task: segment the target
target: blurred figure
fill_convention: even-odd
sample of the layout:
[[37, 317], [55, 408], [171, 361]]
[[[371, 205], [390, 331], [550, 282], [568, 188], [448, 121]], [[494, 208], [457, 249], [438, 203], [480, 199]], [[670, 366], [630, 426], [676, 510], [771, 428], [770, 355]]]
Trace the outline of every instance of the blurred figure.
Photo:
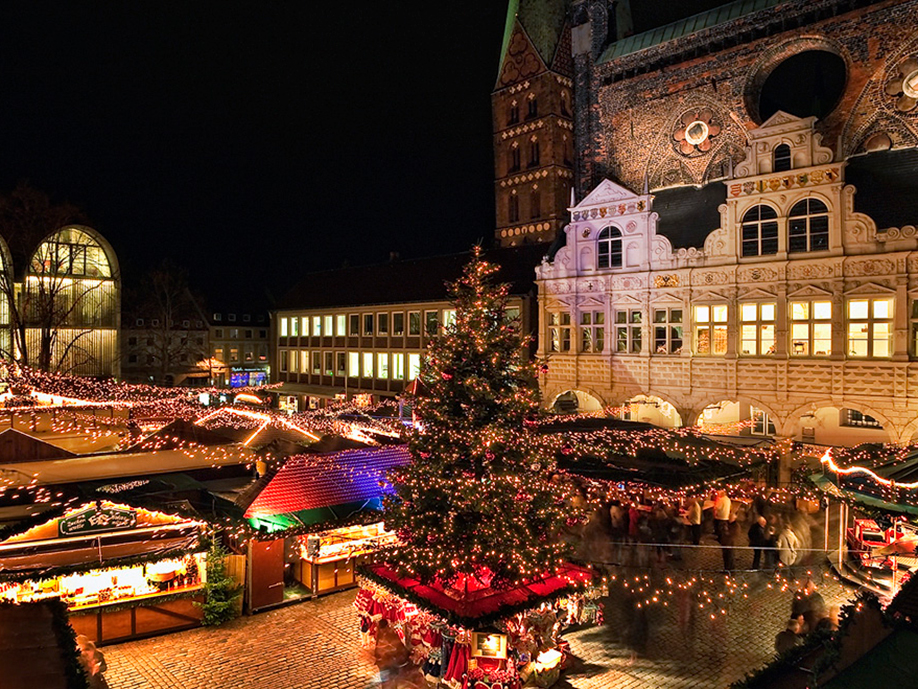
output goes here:
[[775, 638], [775, 650], [778, 655], [783, 654], [801, 643], [800, 630], [800, 622], [794, 618], [790, 618], [787, 623], [785, 630], [777, 634]]
[[754, 571], [760, 568], [761, 558], [764, 549], [770, 546], [771, 540], [768, 531], [767, 521], [764, 516], [759, 515], [753, 522], [748, 531], [749, 546], [753, 548], [753, 558], [751, 567]]
[[688, 511], [686, 516], [691, 534], [692, 545], [699, 545], [702, 533], [702, 522], [703, 514], [701, 502], [699, 498], [695, 497], [690, 500], [688, 507]]

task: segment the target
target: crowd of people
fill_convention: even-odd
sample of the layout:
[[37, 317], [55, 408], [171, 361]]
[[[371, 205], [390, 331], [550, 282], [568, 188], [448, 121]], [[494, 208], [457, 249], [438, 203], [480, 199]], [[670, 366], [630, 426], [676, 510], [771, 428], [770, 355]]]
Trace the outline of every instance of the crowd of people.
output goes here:
[[836, 606], [828, 607], [821, 594], [819, 594], [814, 583], [807, 578], [804, 586], [796, 592], [792, 600], [790, 615], [784, 630], [778, 633], [775, 638], [775, 652], [780, 655], [801, 644], [806, 635], [814, 631], [834, 631], [838, 629], [839, 608]]

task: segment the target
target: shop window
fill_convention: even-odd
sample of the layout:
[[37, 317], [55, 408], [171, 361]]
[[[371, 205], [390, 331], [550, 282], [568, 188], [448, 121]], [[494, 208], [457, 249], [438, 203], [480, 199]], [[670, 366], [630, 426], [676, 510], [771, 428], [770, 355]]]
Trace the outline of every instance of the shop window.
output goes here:
[[683, 345], [683, 310], [679, 307], [669, 309], [657, 309], [653, 310], [654, 354], [681, 354]]
[[622, 245], [622, 237], [621, 232], [618, 228], [612, 227], [606, 227], [599, 233], [597, 241], [597, 268], [602, 269], [621, 267], [623, 254]]
[[398, 312], [393, 314], [392, 315], [392, 335], [397, 337], [404, 336], [404, 313]]
[[776, 435], [776, 429], [774, 424], [769, 415], [765, 411], [751, 406], [751, 431], [753, 435], [766, 436], [772, 436]]
[[848, 335], [847, 340], [849, 357], [890, 357], [892, 352], [893, 300], [889, 298], [869, 298], [867, 299], [852, 299], [848, 301]]
[[727, 318], [728, 310], [726, 305], [706, 305], [704, 306], [695, 306], [693, 311], [694, 321], [694, 339], [695, 353], [699, 355], [710, 355], [721, 356], [727, 353]]
[[778, 253], [778, 230], [777, 213], [771, 206], [760, 205], [749, 209], [742, 217], [742, 257], [772, 255]]
[[832, 353], [832, 303], [828, 301], [794, 301], [789, 304], [791, 325], [791, 344], [790, 355], [795, 356], [826, 356]]
[[420, 372], [421, 362], [420, 354], [414, 353], [408, 354], [408, 375], [410, 380], [417, 378]]
[[840, 425], [850, 427], [860, 427], [882, 429], [882, 424], [873, 417], [854, 409], [844, 408], [840, 410]]
[[372, 352], [363, 352], [363, 367], [362, 374], [364, 378], [372, 378], [373, 374], [373, 362], [374, 356]]
[[438, 311], [425, 311], [425, 334], [428, 336], [432, 336], [436, 334], [439, 324], [438, 315]]
[[748, 302], [739, 304], [740, 320], [740, 354], [750, 356], [758, 356], [773, 355], [776, 349], [775, 336], [775, 313], [776, 307], [774, 303], [752, 303]]
[[412, 336], [420, 335], [421, 329], [421, 315], [419, 311], [413, 311], [408, 313], [408, 328], [409, 326], [408, 334]]
[[788, 215], [788, 253], [796, 253], [828, 250], [829, 224], [828, 209], [822, 201], [812, 198], [807, 198], [795, 204]]
[[639, 353], [642, 348], [642, 311], [635, 309], [630, 310], [615, 310], [615, 351], [619, 353]]
[[320, 352], [314, 351], [311, 353], [312, 367], [312, 373], [315, 375], [320, 375], [322, 362]]
[[604, 325], [605, 313], [602, 311], [590, 311], [581, 313], [581, 351], [588, 353], [598, 353], [602, 352], [604, 348], [605, 332]]
[[355, 378], [359, 377], [360, 357], [358, 352], [348, 352], [348, 373], [349, 377]]
[[360, 332], [360, 318], [358, 314], [350, 314], [349, 317], [349, 327], [348, 331], [350, 336], [359, 336]]
[[779, 172], [791, 170], [792, 165], [791, 150], [789, 145], [785, 144], [780, 144], [773, 150], [773, 172]]
[[551, 312], [548, 319], [549, 325], [549, 339], [551, 352], [569, 352], [571, 348], [571, 315], [567, 312]]
[[363, 334], [366, 336], [373, 335], [374, 331], [374, 314], [365, 314], [363, 318], [364, 322]]
[[404, 380], [405, 375], [405, 371], [404, 364], [405, 366], [404, 354], [400, 353], [394, 353], [392, 356], [392, 378], [396, 380]]
[[377, 360], [376, 377], [379, 379], [389, 379], [389, 354], [380, 352], [381, 353], [377, 353]]

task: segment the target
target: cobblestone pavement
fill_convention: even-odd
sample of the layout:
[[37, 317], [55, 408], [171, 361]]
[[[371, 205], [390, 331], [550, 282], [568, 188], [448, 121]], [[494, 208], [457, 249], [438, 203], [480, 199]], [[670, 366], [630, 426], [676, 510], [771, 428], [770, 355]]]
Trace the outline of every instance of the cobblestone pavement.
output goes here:
[[[771, 574], [755, 572], [739, 573], [740, 592], [721, 599], [724, 577], [717, 572], [720, 552], [709, 535], [703, 543], [710, 547], [686, 553], [683, 562], [654, 568], [654, 578], [662, 584], [668, 576], [678, 581], [703, 574], [715, 582], [692, 590], [706, 589], [714, 603], [677, 591], [667, 604], [635, 607], [636, 598], [620, 586], [621, 575], [634, 576], [635, 570], [620, 567], [605, 604], [605, 625], [566, 633], [576, 659], [559, 686], [569, 689], [725, 687], [772, 658], [774, 637], [783, 627], [789, 615], [792, 592], [775, 585]], [[217, 629], [199, 629], [103, 648], [108, 664], [107, 678], [111, 689], [155, 688], [208, 689], [362, 689], [373, 685], [375, 670], [368, 653], [360, 649], [356, 616], [351, 605], [353, 590], [240, 619]], [[822, 568], [813, 567], [814, 576], [828, 605], [842, 603], [854, 593], [822, 574]], [[738, 552], [737, 566], [748, 566], [751, 556], [747, 550]]]

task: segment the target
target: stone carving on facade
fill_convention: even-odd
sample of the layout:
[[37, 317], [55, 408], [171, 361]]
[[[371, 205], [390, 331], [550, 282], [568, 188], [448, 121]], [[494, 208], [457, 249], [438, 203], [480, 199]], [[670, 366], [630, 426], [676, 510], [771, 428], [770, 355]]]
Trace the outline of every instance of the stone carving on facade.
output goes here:
[[893, 261], [889, 259], [872, 258], [868, 259], [852, 259], [848, 258], [846, 262], [845, 269], [845, 276], [852, 276], [890, 275], [895, 273], [895, 265]]
[[691, 274], [692, 285], [704, 286], [702, 285], [722, 285], [731, 282], [732, 276], [726, 272], [711, 270], [707, 271], [697, 270]]
[[616, 276], [612, 281], [612, 291], [617, 292], [631, 290], [641, 289], [645, 287], [643, 276]]
[[779, 276], [778, 271], [773, 268], [766, 266], [754, 266], [737, 269], [737, 282], [744, 282], [755, 283], [764, 282], [770, 282], [776, 280]]
[[895, 100], [895, 108], [899, 111], [905, 113], [914, 110], [918, 104], [918, 59], [913, 54], [901, 60], [892, 70], [884, 92]]
[[856, 251], [856, 247], [860, 246], [866, 249], [874, 249], [878, 238], [876, 223], [868, 215], [857, 213], [854, 209], [854, 197], [857, 189], [852, 185], [846, 185], [842, 190], [841, 198], [844, 208], [841, 216], [844, 220], [843, 233], [843, 243], [846, 249]]
[[681, 155], [694, 158], [710, 151], [722, 128], [721, 122], [716, 118], [712, 109], [708, 107], [702, 107], [689, 110], [683, 113], [673, 126], [672, 135], [674, 150]]
[[787, 271], [787, 275], [788, 279], [808, 280], [830, 278], [836, 276], [836, 266], [834, 261], [832, 262], [809, 263], [795, 262], [789, 265]]

